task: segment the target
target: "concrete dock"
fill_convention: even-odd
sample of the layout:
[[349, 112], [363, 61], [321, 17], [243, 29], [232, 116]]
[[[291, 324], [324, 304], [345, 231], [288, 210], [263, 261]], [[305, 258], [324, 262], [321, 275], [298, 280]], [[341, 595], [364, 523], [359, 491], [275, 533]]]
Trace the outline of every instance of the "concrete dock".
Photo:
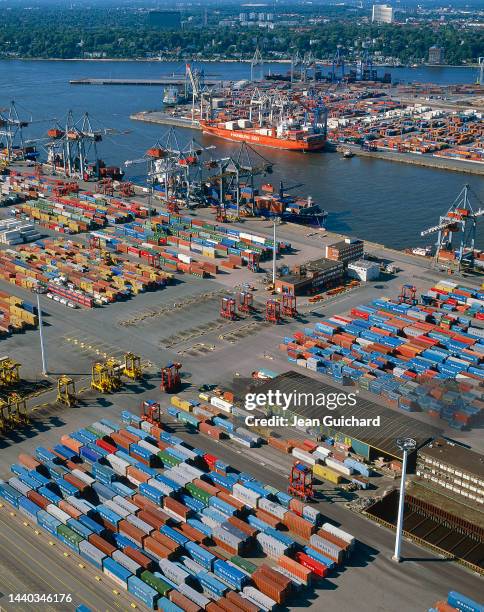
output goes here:
[[[156, 79], [148, 79], [104, 78], [91, 78], [75, 79], [68, 81], [72, 85], [112, 85], [145, 86], [168, 86], [172, 85], [184, 86], [187, 78], [178, 76], [166, 76]], [[213, 86], [217, 87], [223, 85], [224, 81], [217, 79], [205, 79], [205, 84], [208, 86]]]
[[130, 119], [144, 122], [165, 125], [169, 125], [177, 127], [197, 130], [201, 130], [200, 123], [196, 120], [192, 120], [189, 118], [174, 116], [164, 112], [158, 111], [144, 111], [130, 115]]

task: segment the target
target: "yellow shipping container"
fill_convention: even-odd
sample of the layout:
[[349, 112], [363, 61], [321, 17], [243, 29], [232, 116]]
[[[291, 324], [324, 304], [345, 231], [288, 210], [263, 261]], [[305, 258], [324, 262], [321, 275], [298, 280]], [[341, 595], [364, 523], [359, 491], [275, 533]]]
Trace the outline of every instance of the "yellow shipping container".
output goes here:
[[170, 403], [176, 407], [180, 408], [180, 405], [183, 400], [182, 400], [177, 396], [172, 396], [170, 401], [172, 402]]
[[335, 471], [327, 467], [322, 465], [317, 464], [313, 466], [313, 475], [317, 476], [335, 484], [339, 484], [342, 480], [342, 476]]
[[200, 393], [198, 397], [204, 401], [208, 402], [210, 400], [210, 396], [209, 395], [204, 393]]
[[178, 407], [183, 410], [187, 412], [191, 412], [193, 409], [193, 407], [188, 401], [184, 400], [180, 400]]

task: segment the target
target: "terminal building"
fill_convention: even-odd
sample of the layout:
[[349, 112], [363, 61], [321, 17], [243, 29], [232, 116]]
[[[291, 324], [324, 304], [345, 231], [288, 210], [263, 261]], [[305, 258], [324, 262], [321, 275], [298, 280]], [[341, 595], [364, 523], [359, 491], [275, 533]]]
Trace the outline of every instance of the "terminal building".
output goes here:
[[461, 498], [471, 504], [477, 504], [484, 509], [484, 456], [471, 450], [444, 439], [437, 439], [419, 450], [417, 464], [417, 475], [429, 485], [442, 493], [450, 493]]
[[342, 262], [322, 258], [313, 261], [298, 265], [294, 267], [291, 274], [282, 276], [276, 279], [275, 286], [275, 290], [279, 293], [291, 293], [294, 295], [304, 295], [317, 293], [342, 281], [344, 274], [344, 266]]
[[354, 238], [345, 238], [345, 239], [326, 247], [326, 256], [328, 259], [341, 262], [345, 264], [361, 259], [364, 253], [364, 241]]
[[440, 65], [444, 63], [444, 49], [439, 46], [433, 46], [429, 48], [428, 57], [428, 63], [434, 65]]
[[[402, 452], [396, 444], [397, 437], [409, 437], [416, 439], [418, 449], [440, 435], [441, 430], [416, 420], [406, 415], [366, 399], [356, 394], [356, 402], [354, 406], [342, 406], [332, 409], [311, 403], [292, 402], [286, 410], [276, 406], [270, 407], [270, 414], [283, 416], [289, 418], [291, 423], [294, 416], [321, 421], [321, 426], [309, 426], [307, 433], [313, 437], [331, 436], [334, 440], [347, 446], [354, 452], [368, 461], [372, 461], [381, 458], [388, 462], [402, 460]], [[342, 389], [325, 383], [294, 371], [290, 371], [267, 380], [246, 382], [242, 381], [234, 381], [233, 388], [236, 399], [243, 403], [246, 392], [266, 393], [270, 390], [288, 394], [293, 393], [293, 397], [305, 398], [309, 394], [309, 398], [324, 394], [326, 398], [332, 394], [346, 394], [355, 393], [357, 387], [349, 386]], [[372, 420], [379, 417], [379, 425], [364, 425], [355, 423], [364, 419]], [[416, 467], [416, 451], [409, 456], [409, 472]], [[329, 414], [335, 424], [347, 420], [341, 424], [325, 426], [322, 421]], [[290, 430], [285, 428], [283, 434], [287, 437]]]

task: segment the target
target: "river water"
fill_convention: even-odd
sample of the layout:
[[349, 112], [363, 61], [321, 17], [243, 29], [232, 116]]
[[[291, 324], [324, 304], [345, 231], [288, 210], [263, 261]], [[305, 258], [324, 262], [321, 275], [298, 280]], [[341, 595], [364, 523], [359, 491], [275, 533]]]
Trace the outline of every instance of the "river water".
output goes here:
[[[275, 163], [273, 181], [283, 180], [287, 186], [303, 183], [294, 193], [310, 195], [330, 213], [327, 223], [328, 229], [350, 234], [398, 248], [429, 244], [429, 239], [419, 238], [421, 230], [438, 222], [439, 215], [445, 212], [465, 183], [469, 183], [482, 204], [474, 200], [475, 207], [484, 206], [484, 178], [477, 176], [360, 157], [345, 161], [335, 153], [299, 154], [260, 148], [260, 153]], [[0, 108], [8, 107], [10, 100], [15, 100], [21, 117], [33, 116], [34, 122], [25, 134], [31, 139], [42, 138], [55, 119], [64, 124], [67, 111], [71, 109], [76, 117], [88, 110], [94, 128], [107, 127], [130, 133], [105, 136], [100, 151], [108, 165], [122, 165], [124, 161], [142, 157], [145, 151], [167, 132], [167, 127], [131, 121], [128, 116], [136, 111], [160, 108], [162, 91], [156, 87], [118, 86], [71, 86], [68, 80], [88, 77], [123, 78], [154, 78], [173, 73], [183, 74], [184, 63], [144, 62], [15, 61], [0, 61]], [[403, 82], [475, 83], [476, 70], [471, 68], [433, 67], [391, 69], [393, 78]], [[205, 75], [225, 79], [244, 79], [250, 76], [250, 65], [241, 63], [208, 63], [205, 67]], [[181, 146], [194, 136], [206, 145], [217, 145], [216, 156], [224, 156], [236, 149], [237, 145], [179, 128], [177, 132]], [[133, 166], [127, 170], [129, 178], [139, 178], [144, 166]], [[272, 72], [285, 72], [288, 65], [274, 64], [269, 66]], [[476, 243], [484, 249], [484, 219]]]

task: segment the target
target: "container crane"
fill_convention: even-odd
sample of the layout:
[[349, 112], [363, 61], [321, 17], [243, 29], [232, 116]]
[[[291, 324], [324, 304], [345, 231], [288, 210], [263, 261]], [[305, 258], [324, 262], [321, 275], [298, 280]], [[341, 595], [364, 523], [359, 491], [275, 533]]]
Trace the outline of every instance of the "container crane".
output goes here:
[[62, 404], [66, 406], [71, 407], [75, 405], [77, 400], [76, 395], [75, 383], [70, 377], [63, 375], [58, 379], [57, 386], [57, 392], [56, 403]]
[[401, 289], [401, 291], [398, 300], [400, 304], [405, 304], [413, 306], [417, 305], [418, 301], [416, 295], [417, 290], [415, 286], [410, 284], [404, 284]]
[[[257, 80], [262, 81], [264, 77], [264, 61], [261, 53], [259, 47], [257, 47], [251, 60], [250, 67], [250, 80], [252, 81]], [[259, 67], [258, 73], [259, 73], [258, 77], [255, 76], [257, 67]]]
[[[460, 232], [460, 240], [455, 255], [451, 255], [451, 261], [455, 261], [457, 269], [464, 267], [474, 267], [474, 251], [477, 226], [477, 220], [484, 215], [484, 206], [475, 211], [471, 204], [469, 196], [471, 190], [467, 183], [460, 192], [446, 213], [440, 217], [439, 224], [422, 231], [421, 237], [437, 233], [435, 259], [436, 264], [442, 259], [450, 260], [444, 257], [444, 253], [454, 253], [453, 240], [455, 234]], [[480, 202], [474, 191], [472, 196]]]
[[281, 305], [279, 301], [273, 300], [267, 300], [266, 305], [266, 312], [265, 317], [266, 321], [271, 323], [278, 324], [281, 320]]
[[160, 388], [163, 392], [168, 393], [172, 393], [176, 392], [180, 389], [181, 385], [181, 378], [179, 372], [183, 364], [174, 362], [167, 364], [161, 371], [161, 381]]
[[292, 467], [289, 478], [288, 494], [301, 498], [305, 503], [313, 498], [313, 474], [311, 468], [299, 462], [295, 462]]
[[[342, 81], [345, 77], [345, 57], [343, 47], [342, 45], [337, 45], [337, 47], [334, 55], [333, 55], [331, 72], [330, 74], [331, 82]], [[342, 70], [340, 76], [338, 76], [338, 69]]]
[[161, 422], [161, 413], [160, 404], [152, 400], [146, 400], [141, 403], [141, 413], [140, 415], [142, 420], [156, 426], [160, 426]]
[[236, 303], [235, 299], [228, 297], [224, 297], [221, 299], [220, 312], [220, 317], [230, 320], [236, 320]]
[[296, 296], [292, 294], [288, 293], [282, 293], [282, 314], [289, 317], [293, 318], [297, 317], [298, 313], [297, 311]]
[[124, 354], [124, 359], [123, 374], [129, 378], [133, 380], [140, 380], [143, 376], [143, 370], [141, 364], [141, 357], [130, 352]]
[[10, 162], [20, 154], [20, 158], [34, 160], [38, 155], [34, 147], [26, 147], [23, 130], [32, 122], [32, 119], [26, 120], [20, 118], [15, 102], [12, 100], [8, 109], [0, 109], [0, 138], [4, 137], [4, 142], [0, 142], [0, 149], [4, 149], [4, 156], [7, 162]]

